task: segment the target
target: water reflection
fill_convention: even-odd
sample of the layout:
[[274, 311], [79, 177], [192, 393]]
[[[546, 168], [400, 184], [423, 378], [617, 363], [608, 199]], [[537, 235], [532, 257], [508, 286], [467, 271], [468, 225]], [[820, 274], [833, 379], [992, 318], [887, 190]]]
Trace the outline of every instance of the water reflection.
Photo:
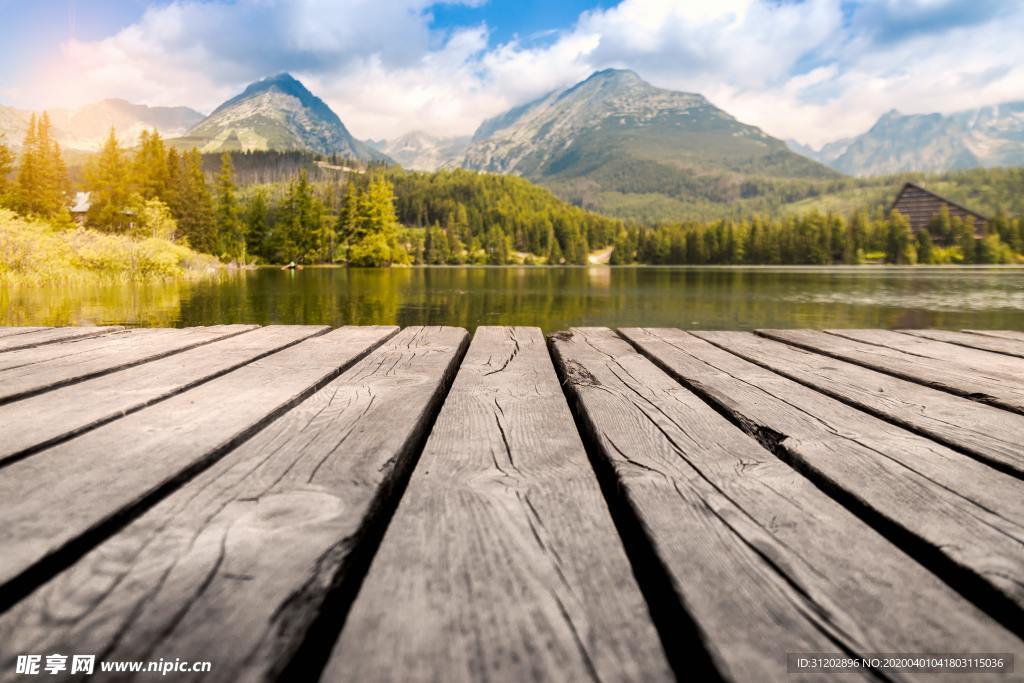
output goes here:
[[983, 327], [1024, 328], [1024, 269], [766, 268], [536, 268], [438, 267], [381, 270], [310, 268], [300, 272], [269, 269], [230, 274], [216, 280], [53, 288], [0, 287], [0, 324], [9, 325], [123, 324], [153, 326], [179, 326], [227, 323], [458, 325], [471, 329], [484, 324], [539, 325], [549, 332], [574, 325], [671, 326], [711, 329], [747, 329], [757, 327]]

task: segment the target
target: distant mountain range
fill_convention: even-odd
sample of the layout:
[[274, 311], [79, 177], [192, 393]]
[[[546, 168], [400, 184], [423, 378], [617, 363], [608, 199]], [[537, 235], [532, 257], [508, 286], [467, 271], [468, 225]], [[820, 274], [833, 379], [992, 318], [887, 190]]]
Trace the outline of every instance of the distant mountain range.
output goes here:
[[[144, 130], [156, 129], [165, 137], [181, 136], [203, 119], [203, 114], [187, 107], [152, 107], [130, 103], [121, 99], [105, 99], [77, 109], [56, 109], [48, 111], [56, 139], [66, 149], [85, 151], [99, 150], [113, 126], [121, 143], [130, 146], [137, 144], [140, 133]], [[9, 144], [16, 148], [20, 147], [32, 112], [8, 107], [0, 106], [0, 133], [5, 135]]]
[[290, 74], [283, 73], [249, 84], [242, 93], [226, 101], [175, 143], [182, 147], [197, 147], [204, 152], [251, 150], [306, 150], [324, 154], [337, 154], [362, 160], [386, 160], [386, 156], [352, 136], [334, 111]]
[[386, 155], [405, 168], [423, 171], [432, 171], [442, 167], [452, 165], [464, 154], [471, 141], [470, 136], [454, 137], [438, 137], [422, 131], [414, 131], [390, 140], [366, 140], [367, 144]]
[[629, 70], [604, 70], [563, 91], [557, 91], [488, 120], [479, 127], [459, 164], [468, 168], [501, 173], [514, 173], [547, 185], [566, 198], [590, 207], [621, 214], [623, 208], [700, 199], [719, 203], [737, 200], [744, 196], [744, 183], [753, 178], [827, 178], [837, 176], [833, 170], [789, 150], [784, 142], [739, 121], [698, 94], [671, 91], [654, 87]]
[[789, 140], [790, 147], [797, 152], [846, 174], [862, 176], [887, 174], [909, 171], [940, 171], [987, 167], [1024, 165], [1024, 100], [943, 115], [938, 113], [905, 115], [893, 110], [886, 113], [866, 132], [855, 137], [834, 141], [817, 150]]

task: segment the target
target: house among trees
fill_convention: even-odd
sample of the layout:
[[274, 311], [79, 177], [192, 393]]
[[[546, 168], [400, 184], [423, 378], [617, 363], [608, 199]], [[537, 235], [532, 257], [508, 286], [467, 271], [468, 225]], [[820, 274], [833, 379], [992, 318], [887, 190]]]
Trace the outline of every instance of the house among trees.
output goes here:
[[[941, 215], [944, 207], [950, 218], [958, 218], [966, 222], [968, 218], [973, 223], [975, 237], [980, 238], [987, 234], [990, 219], [957, 203], [939, 196], [917, 185], [907, 182], [899, 192], [890, 210], [899, 212], [908, 219], [912, 232], [916, 234], [933, 226], [933, 221]], [[947, 236], [932, 234], [933, 238], [942, 239]]]
[[75, 192], [75, 199], [73, 204], [69, 207], [69, 211], [75, 223], [80, 227], [84, 227], [87, 213], [90, 209], [91, 203], [91, 192]]

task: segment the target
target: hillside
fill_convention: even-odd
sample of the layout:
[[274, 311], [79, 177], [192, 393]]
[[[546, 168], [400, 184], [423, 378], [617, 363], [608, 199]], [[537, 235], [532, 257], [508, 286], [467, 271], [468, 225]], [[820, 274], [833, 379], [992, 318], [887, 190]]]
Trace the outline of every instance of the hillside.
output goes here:
[[828, 180], [839, 176], [834, 171], [790, 151], [783, 142], [756, 128], [742, 123], [697, 94], [668, 91], [651, 86], [630, 70], [605, 70], [564, 91], [555, 92], [482, 123], [460, 164], [467, 168], [520, 175], [551, 187], [556, 193], [574, 203], [620, 216], [648, 219], [674, 216], [694, 205], [707, 205], [711, 212], [729, 211], [731, 203], [775, 193], [782, 187], [798, 182]]
[[327, 155], [336, 154], [362, 160], [380, 160], [386, 157], [353, 137], [333, 110], [291, 75], [284, 73], [249, 84], [239, 95], [224, 102], [185, 136], [172, 142], [180, 148], [198, 147], [204, 153], [251, 150], [267, 150], [284, 151], [305, 150]]

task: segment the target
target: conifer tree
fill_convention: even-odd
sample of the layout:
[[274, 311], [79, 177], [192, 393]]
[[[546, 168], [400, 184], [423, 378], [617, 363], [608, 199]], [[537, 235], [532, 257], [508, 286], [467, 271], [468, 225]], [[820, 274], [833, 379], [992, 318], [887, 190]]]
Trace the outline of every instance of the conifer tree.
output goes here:
[[91, 227], [103, 231], [117, 233], [128, 233], [134, 221], [132, 188], [129, 182], [129, 164], [112, 127], [108, 136], [97, 157], [91, 160], [85, 170], [86, 186], [90, 193], [90, 207], [86, 217], [87, 224]]
[[171, 159], [159, 133], [155, 128], [152, 132], [144, 130], [140, 135], [140, 144], [133, 160], [132, 167], [136, 189], [143, 199], [157, 198], [167, 202], [169, 198], [170, 174]]
[[245, 237], [247, 250], [250, 255], [255, 255], [266, 257], [266, 253], [268, 230], [268, 203], [266, 190], [257, 189], [246, 208], [245, 215], [246, 230]]
[[50, 217], [66, 211], [67, 197], [70, 186], [66, 167], [62, 158], [59, 146], [51, 135], [51, 126], [48, 114], [44, 112], [40, 117], [31, 116], [22, 149], [21, 161], [17, 181], [17, 197], [16, 204], [21, 213]]
[[11, 191], [11, 182], [9, 177], [14, 167], [14, 157], [13, 153], [6, 143], [6, 139], [4, 135], [0, 133], [0, 206], [8, 205], [13, 201], [9, 195]]
[[207, 253], [216, 254], [220, 252], [215, 228], [213, 205], [202, 167], [202, 157], [196, 148], [182, 155], [178, 170], [173, 174], [175, 182], [171, 192], [171, 209], [178, 223], [179, 232], [193, 249]]
[[908, 219], [900, 211], [893, 211], [888, 223], [888, 231], [886, 243], [886, 262], [894, 264], [913, 264], [916, 260], [916, 249], [913, 242], [913, 236]]
[[245, 229], [237, 196], [237, 187], [235, 183], [233, 166], [230, 153], [224, 152], [221, 157], [221, 166], [216, 182], [216, 213], [215, 217], [217, 238], [222, 257], [228, 260], [245, 260], [246, 252]]

